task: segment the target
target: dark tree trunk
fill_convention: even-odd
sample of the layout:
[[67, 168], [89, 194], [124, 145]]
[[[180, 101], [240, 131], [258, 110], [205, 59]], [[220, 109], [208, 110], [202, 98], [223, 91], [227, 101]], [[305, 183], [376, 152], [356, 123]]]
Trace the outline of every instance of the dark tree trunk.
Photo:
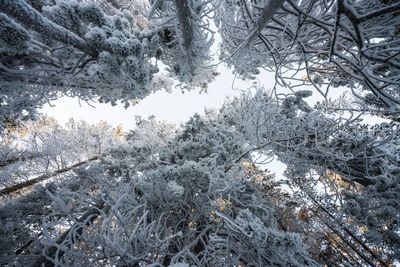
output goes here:
[[73, 170], [73, 169], [88, 163], [96, 160], [99, 159], [99, 156], [95, 156], [85, 161], [80, 162], [65, 168], [51, 172], [52, 173], [45, 174], [30, 180], [14, 185], [5, 188], [1, 190], [0, 191], [0, 196], [3, 195], [8, 195], [10, 194], [26, 188], [34, 185], [38, 183], [56, 176], [63, 173]]

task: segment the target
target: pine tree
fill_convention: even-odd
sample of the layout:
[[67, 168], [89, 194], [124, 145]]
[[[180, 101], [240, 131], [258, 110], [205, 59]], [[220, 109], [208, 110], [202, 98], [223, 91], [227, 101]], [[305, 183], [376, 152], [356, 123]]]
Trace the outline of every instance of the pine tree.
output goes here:
[[318, 1], [298, 1], [294, 0], [280, 1], [248, 1], [219, 1], [220, 7], [216, 9], [217, 16], [216, 20], [222, 39], [221, 59], [233, 66], [238, 74], [246, 78], [256, 77], [261, 68], [275, 73], [275, 87], [279, 86], [288, 87], [294, 90], [301, 85], [309, 85], [326, 98], [332, 89], [343, 86], [350, 88], [355, 98], [361, 99], [366, 108], [381, 107], [391, 114], [398, 114], [400, 105], [398, 90], [399, 66], [399, 55], [397, 51], [399, 36], [399, 17], [400, 5], [394, 1], [384, 1], [378, 0], [363, 2], [340, 0]]
[[[318, 266], [306, 252], [298, 235], [278, 231], [273, 204], [250, 182], [255, 174], [245, 173], [240, 164], [233, 160], [245, 151], [243, 136], [237, 134], [232, 127], [217, 120], [214, 115], [207, 117], [194, 116], [174, 137], [165, 134], [165, 125], [159, 125], [153, 120], [138, 120], [138, 127], [130, 136], [120, 150], [124, 154], [118, 154], [118, 149], [114, 150], [105, 160], [76, 172], [76, 176], [70, 183], [87, 180], [78, 190], [67, 184], [45, 189], [47, 201], [53, 202], [50, 209], [45, 213], [41, 233], [37, 241], [33, 241], [27, 246], [32, 247], [19, 257], [15, 257], [15, 263], [34, 258], [35, 264], [73, 266], [97, 263], [114, 265], [151, 266], [217, 266], [247, 265], [268, 266]], [[162, 146], [147, 143], [158, 138], [165, 139]], [[148, 137], [148, 125], [160, 130]], [[30, 250], [35, 251], [42, 250], [42, 256], [29, 254]], [[141, 160], [138, 151], [147, 155], [148, 160]], [[117, 155], [128, 155], [130, 149], [130, 161]]]

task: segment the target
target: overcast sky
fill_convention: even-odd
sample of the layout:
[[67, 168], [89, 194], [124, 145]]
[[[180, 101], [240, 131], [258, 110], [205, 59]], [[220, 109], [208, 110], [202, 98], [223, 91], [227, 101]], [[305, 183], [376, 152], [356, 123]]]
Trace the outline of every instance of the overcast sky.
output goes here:
[[[123, 105], [111, 106], [111, 104], [91, 103], [91, 106], [77, 98], [70, 98], [64, 97], [52, 102], [53, 107], [47, 105], [40, 111], [47, 115], [53, 117], [63, 124], [71, 117], [77, 120], [84, 120], [90, 123], [95, 123], [100, 120], [104, 120], [115, 126], [121, 124], [123, 125], [125, 130], [131, 129], [134, 125], [134, 116], [138, 115], [146, 118], [153, 114], [158, 120], [166, 120], [178, 124], [186, 121], [195, 113], [204, 113], [204, 108], [219, 107], [223, 104], [227, 97], [232, 97], [242, 92], [236, 88], [244, 89], [249, 88], [255, 81], [246, 82], [236, 79], [233, 85], [234, 77], [231, 71], [221, 65], [217, 68], [220, 74], [210, 85], [207, 93], [201, 93], [197, 90], [188, 91], [183, 93], [179, 88], [174, 89], [172, 93], [168, 93], [164, 91], [159, 91], [147, 97], [134, 106], [124, 109]], [[264, 83], [273, 78], [272, 73], [266, 73], [262, 76]], [[265, 84], [267, 89], [269, 85]]]

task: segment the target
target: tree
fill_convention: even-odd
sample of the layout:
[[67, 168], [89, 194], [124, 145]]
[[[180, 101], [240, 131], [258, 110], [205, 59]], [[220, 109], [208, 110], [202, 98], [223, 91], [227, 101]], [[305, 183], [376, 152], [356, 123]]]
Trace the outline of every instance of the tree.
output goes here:
[[303, 85], [311, 85], [326, 98], [332, 87], [346, 86], [350, 88], [355, 97], [362, 99], [368, 106], [377, 105], [394, 114], [398, 114], [400, 101], [398, 92], [399, 80], [399, 54], [396, 48], [399, 41], [399, 20], [400, 5], [395, 1], [349, 1], [345, 0], [319, 1], [296, 1], [292, 0], [282, 1], [220, 1], [221, 7], [217, 9], [217, 23], [222, 39], [221, 58], [234, 68], [241, 77], [254, 76], [262, 68], [275, 73], [276, 84], [294, 89]]
[[35, 1], [31, 4], [25, 1], [1, 1], [1, 40], [2, 44], [1, 55], [1, 78], [2, 94], [1, 105], [7, 116], [13, 118], [18, 117], [22, 114], [34, 114], [36, 109], [48, 101], [57, 98], [60, 94], [78, 96], [83, 99], [88, 100], [99, 97], [101, 101], [114, 103], [118, 100], [123, 100], [126, 104], [129, 99], [148, 95], [148, 83], [155, 69], [149, 62], [148, 57], [154, 54], [157, 45], [156, 30], [148, 31], [147, 35], [139, 32], [129, 12], [114, 14], [108, 14], [93, 2], [81, 1]]
[[29, 263], [38, 256], [34, 253], [41, 253], [40, 241], [42, 237], [42, 223], [52, 212], [51, 203], [55, 198], [50, 192], [57, 195], [58, 191], [64, 191], [72, 193], [67, 198], [73, 199], [73, 195], [79, 195], [80, 199], [86, 198], [95, 191], [96, 183], [101, 182], [101, 177], [94, 166], [112, 149], [116, 149], [123, 142], [111, 126], [103, 122], [94, 125], [90, 125], [84, 122], [77, 122], [70, 120], [63, 128], [52, 118], [43, 118], [37, 122], [26, 123], [24, 127], [13, 129], [8, 129], [8, 135], [1, 143], [5, 149], [0, 151], [4, 154], [5, 163], [0, 169], [0, 179], [2, 186], [0, 190], [0, 212], [1, 222], [0, 227], [2, 234], [0, 240], [1, 259], [0, 264], [8, 264], [19, 265]]
[[[0, 210], [1, 224], [1, 229], [2, 233], [0, 241], [1, 251], [1, 258], [0, 263], [3, 265], [22, 265], [31, 264], [40, 257], [42, 248], [41, 241], [45, 233], [54, 236], [63, 232], [65, 226], [72, 217], [65, 216], [66, 210], [70, 211], [69, 216], [78, 216], [81, 210], [79, 205], [73, 205], [79, 201], [90, 201], [90, 197], [96, 189], [96, 183], [99, 183], [102, 177], [96, 170], [94, 161], [79, 168], [77, 166], [69, 172], [62, 174], [62, 177], [57, 177], [44, 186], [40, 185], [33, 187], [17, 197], [12, 198], [2, 199]], [[64, 208], [64, 210], [59, 212], [56, 218], [64, 223], [60, 225], [54, 224], [54, 228], [44, 232], [42, 222], [51, 223], [50, 215], [54, 214], [54, 210], [52, 206], [53, 201], [60, 205], [64, 200], [68, 205], [59, 208]], [[65, 199], [58, 200], [59, 192], [64, 192]], [[87, 206], [81, 205], [83, 210], [87, 211]]]
[[67, 123], [65, 128], [61, 127], [54, 119], [48, 118], [42, 118], [40, 121], [27, 124], [25, 126], [8, 133], [8, 135], [0, 144], [2, 147], [1, 154], [2, 162], [0, 166], [0, 181], [2, 185], [0, 192], [1, 195], [6, 195], [22, 189], [70, 170], [83, 164], [97, 159], [103, 155], [108, 154], [111, 148], [116, 148], [121, 142], [115, 134], [114, 130], [107, 124], [103, 122], [94, 125], [90, 125], [84, 122], [76, 122], [71, 120]]
[[[340, 118], [329, 117], [305, 105], [304, 98], [310, 95], [308, 91], [298, 91], [292, 96], [287, 97], [281, 105], [269, 98], [264, 91], [258, 91], [254, 97], [247, 95], [226, 104], [221, 111], [224, 120], [246, 136], [249, 143], [248, 153], [255, 151], [269, 157], [276, 157], [287, 165], [286, 176], [295, 183], [295, 187], [307, 193], [303, 196], [319, 205], [316, 209], [329, 211], [329, 215], [325, 214], [329, 220], [334, 220], [334, 224], [347, 225], [351, 234], [356, 232], [358, 247], [362, 244], [367, 247], [382, 248], [381, 255], [374, 258], [380, 262], [383, 257], [392, 261], [398, 258], [398, 245], [399, 235], [392, 229], [398, 229], [398, 218], [399, 210], [397, 190], [399, 186], [398, 171], [398, 152], [393, 150], [398, 144], [398, 125], [385, 123], [379, 124], [373, 127], [362, 125], [356, 120], [347, 120]], [[328, 172], [341, 177], [348, 188], [339, 190], [336, 194], [327, 193], [317, 189], [322, 176], [326, 176]], [[330, 185], [325, 181], [322, 185], [326, 188]], [[345, 236], [350, 233], [341, 234]]]
[[[168, 13], [152, 23], [142, 23], [139, 19], [145, 20], [145, 14], [141, 14], [139, 9], [131, 6], [123, 5], [117, 1], [49, 1], [2, 0], [0, 4], [1, 41], [0, 58], [1, 96], [0, 100], [1, 110], [0, 116], [5, 120], [31, 119], [35, 117], [35, 110], [48, 101], [53, 100], [61, 95], [77, 96], [84, 100], [92, 100], [97, 98], [102, 102], [116, 104], [117, 100], [128, 106], [131, 100], [143, 98], [155, 90], [163, 89], [167, 83], [152, 83], [153, 74], [159, 71], [153, 60], [162, 57], [171, 69], [183, 68], [173, 73], [184, 81], [195, 83], [199, 85], [212, 79], [212, 75], [206, 74], [197, 75], [198, 69], [206, 68], [208, 57], [207, 53], [211, 42], [202, 27], [204, 23], [196, 17], [187, 21], [189, 9], [188, 3], [184, 1], [172, 9], [168, 8]], [[183, 55], [182, 60], [171, 59], [178, 55]], [[203, 51], [198, 56], [197, 52], [200, 47]], [[188, 29], [182, 27], [177, 25], [187, 25]], [[173, 35], [166, 32], [176, 31]], [[200, 5], [202, 13], [205, 8]]]
[[[59, 266], [104, 265], [150, 266], [338, 266], [389, 266], [400, 258], [399, 213], [399, 126], [396, 122], [399, 110], [399, 54], [398, 50], [399, 4], [390, 0], [360, 1], [345, 0], [307, 1], [228, 0], [224, 1], [162, 0], [149, 1], [152, 7], [122, 0], [71, 1], [59, 0], [0, 0], [0, 130], [3, 134], [0, 141], [1, 221], [1, 264]], [[114, 130], [104, 123], [96, 126], [70, 121], [64, 129], [51, 119], [29, 124], [26, 129], [18, 128], [20, 120], [37, 119], [36, 108], [61, 95], [73, 95], [85, 100], [99, 99], [114, 104], [118, 101], [128, 104], [135, 98], [141, 99], [154, 90], [172, 85], [161, 76], [156, 77], [158, 60], [165, 64], [170, 76], [179, 80], [182, 88], [205, 87], [215, 74], [210, 53], [214, 32], [208, 22], [213, 16], [222, 37], [221, 58], [243, 78], [254, 78], [262, 68], [276, 72], [275, 99], [261, 89], [226, 102], [219, 111], [208, 111], [204, 117], [196, 115], [179, 128], [152, 118], [145, 120], [137, 117], [135, 130], [125, 136], [120, 128]], [[286, 164], [285, 179], [277, 181], [257, 164], [256, 155], [267, 160], [277, 159]], [[358, 99], [355, 108], [344, 99], [330, 101], [327, 96], [332, 87], [346, 87]], [[373, 126], [362, 124], [359, 119], [363, 111], [377, 114], [393, 120]], [[313, 108], [306, 101], [313, 92], [296, 88], [311, 84], [326, 100]], [[280, 94], [277, 85], [291, 89], [289, 94]]]
[[[129, 166], [121, 165], [121, 159], [117, 157], [117, 150], [103, 161], [78, 171], [70, 183], [87, 180], [89, 187], [81, 186], [79, 190], [67, 184], [48, 188], [43, 195], [54, 203], [43, 215], [43, 227], [37, 241], [31, 242], [24, 253], [13, 259], [21, 265], [27, 259], [36, 264], [70, 266], [96, 263], [115, 265], [122, 264], [136, 266], [189, 266], [194, 264], [198, 266], [216, 265], [221, 266], [244, 265], [271, 266], [317, 266], [302, 246], [298, 235], [278, 231], [273, 206], [247, 179], [240, 165], [236, 164], [228, 170], [226, 166], [233, 164], [237, 154], [245, 152], [242, 135], [237, 135], [231, 126], [218, 122], [211, 113], [208, 118], [194, 116], [173, 139], [164, 134], [168, 145], [161, 147], [142, 143], [150, 161], [138, 160]], [[132, 158], [136, 157], [140, 142], [138, 137], [144, 134], [144, 140], [153, 140], [146, 138], [148, 123], [159, 129], [166, 127], [151, 120], [138, 120], [139, 125], [122, 151], [133, 149]], [[31, 255], [28, 251], [43, 251], [41, 255]], [[152, 161], [153, 168], [144, 168], [139, 165], [149, 166]], [[130, 172], [120, 172], [125, 168], [130, 167]], [[247, 178], [253, 174], [247, 173]]]
[[211, 45], [213, 44], [213, 32], [210, 28], [209, 22], [207, 18], [214, 8], [211, 1], [176, 0], [172, 1], [162, 1], [156, 0], [151, 2], [153, 5], [149, 15], [149, 19], [154, 19], [157, 24], [163, 25], [164, 29], [162, 36], [165, 44], [161, 58], [162, 62], [166, 64], [169, 73], [180, 80], [183, 84], [184, 88], [192, 89], [194, 87], [199, 87], [206, 88], [208, 82], [212, 81], [217, 73], [212, 64], [212, 58], [210, 54]]
[[[397, 146], [397, 135], [391, 132], [395, 129], [383, 124], [373, 128], [363, 127], [356, 121], [342, 121], [325, 115], [309, 107], [303, 99], [311, 94], [307, 91], [300, 91], [289, 97], [281, 104], [269, 98], [265, 92], [259, 91], [253, 95], [246, 94], [225, 104], [219, 111], [209, 111], [205, 117], [194, 116], [180, 130], [165, 123], [157, 123], [153, 117], [147, 120], [137, 118], [137, 128], [127, 136], [126, 143], [119, 147], [112, 147], [102, 160], [69, 173], [66, 178], [55, 180], [56, 185], [42, 190], [44, 204], [34, 217], [26, 217], [25, 224], [40, 232], [18, 242], [10, 251], [24, 253], [7, 258], [22, 264], [27, 258], [39, 264], [71, 266], [88, 263], [173, 266], [177, 264], [199, 265], [243, 265], [270, 266], [276, 265], [312, 266], [316, 265], [301, 244], [303, 239], [315, 259], [324, 264], [353, 264], [388, 265], [398, 256], [398, 235], [394, 229], [398, 229], [397, 158], [391, 149]], [[278, 188], [286, 181], [277, 182], [252, 165], [253, 151], [270, 157], [276, 155], [288, 166], [286, 173], [288, 184], [296, 191], [290, 193]], [[32, 192], [26, 195], [26, 201], [14, 199], [14, 211], [22, 211], [18, 207], [36, 195]], [[12, 214], [8, 203], [4, 208], [10, 218], [25, 217], [25, 212]], [[385, 162], [381, 169], [375, 169], [377, 162]], [[36, 256], [28, 251], [42, 251], [41, 256]], [[45, 223], [41, 226], [37, 225], [38, 216]], [[332, 178], [340, 172], [341, 181]], [[328, 189], [317, 190], [318, 183]], [[303, 230], [313, 226], [313, 232]], [[336, 257], [329, 256], [338, 252], [341, 256]], [[321, 244], [325, 249], [317, 249]]]
[[345, 86], [365, 105], [364, 110], [377, 109], [389, 116], [397, 116], [399, 103], [398, 86], [399, 56], [396, 49], [398, 43], [399, 5], [394, 1], [376, 0], [368, 3], [344, 0], [316, 1], [195, 1], [187, 0], [165, 1], [150, 1], [151, 7], [119, 0], [80, 1], [18, 1], [2, 0], [0, 4], [2, 8], [1, 21], [1, 74], [2, 79], [1, 116], [6, 120], [14, 120], [18, 118], [33, 119], [37, 108], [60, 95], [74, 95], [86, 100], [97, 99], [115, 104], [119, 100], [128, 105], [131, 99], [141, 99], [152, 91], [166, 86], [161, 83], [151, 83], [153, 75], [159, 70], [153, 59], [161, 59], [172, 76], [179, 79], [183, 88], [200, 87], [204, 89], [217, 73], [213, 68], [210, 49], [214, 39], [210, 21], [213, 12], [223, 42], [220, 52], [222, 60], [233, 66], [241, 77], [249, 78], [259, 73], [259, 68], [275, 71], [276, 84], [295, 90], [298, 86], [311, 85], [327, 99], [330, 88]]

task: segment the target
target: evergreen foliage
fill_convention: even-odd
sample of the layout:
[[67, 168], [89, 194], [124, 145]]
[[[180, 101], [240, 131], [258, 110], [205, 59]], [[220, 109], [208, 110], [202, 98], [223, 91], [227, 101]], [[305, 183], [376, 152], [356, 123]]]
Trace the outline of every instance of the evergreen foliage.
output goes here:
[[[400, 261], [400, 226], [399, 51], [400, 4], [392, 0], [355, 1], [351, 0], [149, 0], [0, 0], [0, 266], [161, 266], [178, 267], [201, 266], [394, 266]], [[265, 70], [276, 73], [272, 91], [248, 90], [239, 97], [226, 101], [219, 110], [208, 110], [204, 116], [195, 115], [179, 127], [165, 122], [137, 117], [135, 129], [126, 134], [121, 127], [113, 128], [104, 122], [95, 125], [71, 120], [63, 127], [52, 119], [41, 117], [36, 111], [48, 102], [63, 96], [75, 96], [85, 101], [96, 100], [114, 105], [120, 102], [126, 107], [157, 90], [170, 90], [176, 81], [183, 90], [198, 88], [204, 91], [217, 74], [212, 47], [216, 34], [223, 40], [218, 50], [219, 58], [242, 79], [255, 79]], [[269, 173], [262, 163], [277, 160], [285, 164], [284, 177]], [[368, 115], [379, 115], [383, 121], [374, 125], [361, 121]], [[317, 91], [324, 100], [311, 107], [308, 99]], [[350, 94], [338, 96], [339, 88], [347, 90]]]

